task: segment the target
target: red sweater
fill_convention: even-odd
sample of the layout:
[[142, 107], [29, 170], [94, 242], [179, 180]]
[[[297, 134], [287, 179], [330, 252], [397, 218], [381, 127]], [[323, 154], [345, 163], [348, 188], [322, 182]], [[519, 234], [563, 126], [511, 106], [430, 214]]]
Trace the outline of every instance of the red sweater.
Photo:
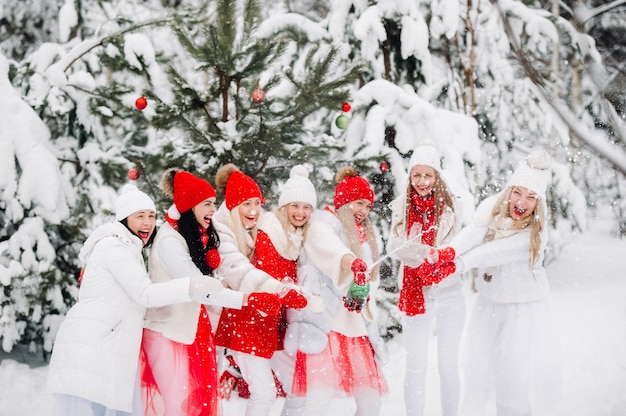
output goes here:
[[[280, 315], [273, 317], [269, 316], [263, 317], [255, 309], [245, 306], [240, 310], [226, 308], [222, 311], [216, 334], [216, 344], [237, 351], [265, 358], [271, 358], [274, 352], [283, 349], [283, 342], [286, 329], [286, 314], [285, 307], [281, 308]], [[289, 260], [281, 257], [272, 243], [269, 236], [263, 230], [259, 230], [255, 246], [255, 253], [251, 262], [257, 268], [266, 272], [278, 280], [289, 277], [295, 282], [297, 278], [296, 274], [297, 266], [296, 261]]]

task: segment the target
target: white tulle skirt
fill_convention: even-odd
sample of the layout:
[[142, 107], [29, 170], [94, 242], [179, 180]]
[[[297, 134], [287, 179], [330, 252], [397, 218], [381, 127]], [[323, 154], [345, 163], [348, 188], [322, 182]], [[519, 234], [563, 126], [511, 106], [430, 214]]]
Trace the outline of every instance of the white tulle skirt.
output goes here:
[[479, 296], [474, 306], [467, 328], [467, 338], [465, 348], [465, 393], [461, 408], [461, 415], [485, 415], [485, 408], [490, 401], [494, 400], [498, 415], [536, 415], [556, 409], [560, 401], [562, 390], [560, 348], [557, 323], [550, 302], [546, 300], [523, 303], [493, 303]]

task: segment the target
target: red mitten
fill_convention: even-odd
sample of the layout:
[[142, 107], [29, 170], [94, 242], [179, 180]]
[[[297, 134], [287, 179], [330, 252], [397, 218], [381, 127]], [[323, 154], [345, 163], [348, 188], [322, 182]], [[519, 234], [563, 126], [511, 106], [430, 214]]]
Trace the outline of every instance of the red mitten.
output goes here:
[[355, 258], [351, 265], [351, 270], [354, 275], [354, 282], [359, 285], [366, 285], [369, 281], [369, 277], [366, 272], [368, 268], [366, 263], [360, 258]]
[[443, 279], [439, 277], [439, 269], [435, 264], [431, 264], [427, 262], [425, 262], [417, 268], [417, 274], [423, 287], [438, 283]]
[[432, 265], [427, 263], [423, 263], [422, 265], [417, 268], [418, 276], [423, 286], [427, 286], [440, 283], [443, 279], [456, 271], [456, 265], [453, 261], [439, 265]]
[[206, 264], [213, 270], [217, 269], [219, 266], [221, 262], [221, 257], [218, 250], [216, 249], [209, 249], [206, 254]]
[[288, 308], [297, 309], [301, 309], [307, 306], [307, 301], [306, 297], [301, 294], [294, 289], [290, 289], [281, 299], [282, 305]]
[[269, 316], [276, 316], [279, 314], [281, 303], [281, 301], [278, 295], [274, 293], [262, 292], [253, 292], [248, 297], [248, 306], [252, 308]]
[[456, 272], [456, 264], [453, 262], [447, 262], [439, 267], [439, 274], [441, 278], [442, 279]]
[[446, 247], [438, 250], [438, 258], [437, 265], [441, 265], [445, 263], [449, 263], [453, 261], [455, 259], [456, 255], [454, 248], [450, 247]]

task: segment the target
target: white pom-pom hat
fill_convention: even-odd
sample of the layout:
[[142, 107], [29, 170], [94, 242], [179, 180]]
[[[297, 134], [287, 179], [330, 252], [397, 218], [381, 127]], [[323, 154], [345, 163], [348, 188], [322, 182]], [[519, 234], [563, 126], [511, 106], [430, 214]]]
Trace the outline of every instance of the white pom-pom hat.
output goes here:
[[526, 188], [535, 193], [541, 200], [545, 200], [547, 187], [550, 180], [551, 172], [550, 173], [551, 157], [544, 149], [535, 149], [529, 153], [527, 157], [522, 161], [507, 183], [507, 187], [518, 186]]
[[429, 139], [427, 139], [418, 144], [414, 150], [409, 162], [408, 170], [409, 174], [413, 168], [418, 165], [428, 166], [433, 168], [438, 172], [442, 171], [440, 157], [435, 142]]
[[306, 167], [302, 165], [296, 165], [291, 169], [289, 178], [282, 188], [278, 203], [279, 208], [280, 207], [293, 202], [304, 202], [316, 207], [317, 205], [317, 198], [315, 189], [308, 177], [308, 171]]
[[148, 210], [156, 212], [156, 208], [152, 199], [146, 194], [142, 192], [133, 184], [125, 184], [121, 190], [120, 194], [117, 199], [115, 205], [115, 210], [116, 220], [121, 221], [137, 211]]

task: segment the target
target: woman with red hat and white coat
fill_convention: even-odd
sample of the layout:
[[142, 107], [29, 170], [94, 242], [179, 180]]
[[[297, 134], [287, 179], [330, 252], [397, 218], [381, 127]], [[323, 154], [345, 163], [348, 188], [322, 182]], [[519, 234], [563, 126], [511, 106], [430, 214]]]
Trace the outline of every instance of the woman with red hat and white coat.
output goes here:
[[547, 414], [558, 404], [561, 388], [558, 333], [549, 298], [549, 285], [543, 262], [548, 239], [546, 190], [550, 177], [551, 158], [544, 150], [538, 149], [531, 152], [515, 171], [502, 192], [484, 200], [478, 207], [472, 224], [468, 225], [449, 245], [457, 251], [455, 262], [459, 271], [478, 269], [475, 285], [478, 295], [468, 322], [465, 350], [465, 392], [461, 407], [463, 415], [484, 415], [486, 406], [495, 392], [495, 408], [498, 416]]
[[[193, 415], [215, 416], [219, 414], [217, 368], [214, 336], [207, 309], [198, 302], [186, 302], [147, 311], [142, 346], [144, 366], [142, 376], [146, 415], [184, 416]], [[150, 253], [149, 266], [150, 278], [155, 282], [168, 282], [191, 276], [213, 284], [212, 290], [204, 303], [238, 309], [245, 305], [265, 309], [265, 302], [260, 301], [266, 294], [252, 293], [248, 296], [243, 293], [227, 289], [214, 274], [221, 261], [218, 249], [221, 242], [213, 226], [212, 217], [215, 212], [216, 192], [209, 183], [188, 172], [170, 169], [164, 173], [161, 184], [164, 193], [172, 198], [174, 203], [166, 215], [167, 222], [160, 228]]]
[[85, 264], [77, 301], [68, 312], [56, 335], [48, 372], [48, 388], [53, 394], [52, 416], [104, 416], [143, 415], [143, 407], [140, 392], [139, 361], [143, 321], [146, 308], [199, 299], [206, 301], [208, 294], [214, 291], [212, 282], [188, 276], [171, 282], [153, 283], [148, 277], [143, 258], [143, 250], [152, 240], [156, 224], [156, 208], [150, 197], [131, 184], [125, 185], [115, 204], [116, 223], [100, 225], [89, 237], [78, 255]]
[[253, 179], [242, 172], [233, 164], [226, 164], [218, 169], [215, 180], [217, 189], [224, 195], [224, 201], [217, 210], [213, 218], [213, 223], [220, 238], [219, 252], [221, 257], [221, 261], [218, 273], [224, 276], [224, 281], [231, 289], [246, 292], [260, 291], [277, 294], [282, 292], [287, 286], [265, 272], [254, 267], [250, 262], [254, 251], [259, 219], [262, 212], [262, 205], [265, 201], [258, 185]]
[[[266, 315], [277, 315], [282, 304], [279, 296], [288, 292], [291, 287], [250, 263], [254, 253], [258, 230], [258, 223], [262, 213], [262, 205], [265, 201], [258, 185], [253, 179], [242, 172], [233, 164], [226, 164], [218, 169], [215, 182], [217, 187], [224, 195], [224, 201], [218, 209], [214, 217], [214, 223], [221, 241], [219, 250], [222, 260], [219, 270], [224, 277], [224, 281], [232, 290], [263, 292], [267, 298]], [[237, 342], [226, 325], [217, 323], [216, 343], [235, 352], [234, 358], [241, 373], [250, 373], [245, 367], [248, 362], [245, 357], [239, 363], [237, 355], [248, 356], [237, 352], [246, 352], [244, 343]], [[253, 404], [260, 397], [266, 397], [268, 388], [257, 389], [259, 383], [254, 383], [250, 391]], [[226, 309], [221, 312], [220, 318], [234, 311]], [[275, 390], [271, 393], [273, 402], [276, 394]], [[253, 407], [249, 406], [247, 412], [252, 412]], [[273, 379], [271, 385], [275, 385]]]
[[[278, 209], [274, 212], [265, 212], [259, 219], [254, 253], [251, 262], [254, 266], [293, 288], [287, 290], [281, 297], [281, 308], [273, 315], [264, 315], [245, 307], [239, 311], [223, 309], [217, 331], [218, 342], [230, 350], [250, 391], [250, 396], [246, 411], [247, 416], [267, 416], [276, 398], [276, 389], [273, 370], [277, 366], [272, 363], [274, 353], [283, 349], [283, 342], [286, 326], [286, 308], [302, 309], [307, 305], [307, 299], [296, 290], [297, 278], [296, 274], [298, 257], [307, 231], [309, 218], [316, 203], [315, 189], [308, 179], [308, 172], [304, 166], [298, 165], [292, 169], [290, 177], [283, 187], [278, 202]], [[276, 368], [279, 379], [280, 371]]]
[[304, 288], [321, 295], [326, 309], [318, 313], [295, 313], [290, 318], [285, 341], [286, 351], [295, 356], [293, 385], [283, 410], [283, 415], [325, 415], [333, 397], [354, 397], [358, 416], [380, 415], [381, 396], [389, 390], [380, 365], [385, 362], [388, 354], [384, 342], [380, 336], [376, 319], [375, 293], [379, 284], [377, 261], [379, 253], [375, 229], [368, 216], [374, 202], [374, 193], [369, 183], [353, 167], [343, 167], [337, 173], [334, 206], [314, 213], [305, 239], [301, 266], [297, 274]]
[[447, 248], [440, 252], [433, 247], [446, 245], [461, 229], [459, 207], [441, 174], [440, 155], [433, 141], [425, 141], [416, 147], [409, 161], [406, 191], [390, 203], [392, 218], [387, 250], [392, 257], [401, 261], [399, 272], [400, 293], [398, 305], [402, 315], [402, 325], [406, 358], [404, 385], [404, 400], [407, 415], [420, 416], [424, 414], [424, 410], [428, 356], [433, 321], [436, 321], [437, 355], [442, 416], [457, 416], [460, 397], [459, 353], [465, 320], [465, 302], [460, 274], [455, 274], [454, 250]]

